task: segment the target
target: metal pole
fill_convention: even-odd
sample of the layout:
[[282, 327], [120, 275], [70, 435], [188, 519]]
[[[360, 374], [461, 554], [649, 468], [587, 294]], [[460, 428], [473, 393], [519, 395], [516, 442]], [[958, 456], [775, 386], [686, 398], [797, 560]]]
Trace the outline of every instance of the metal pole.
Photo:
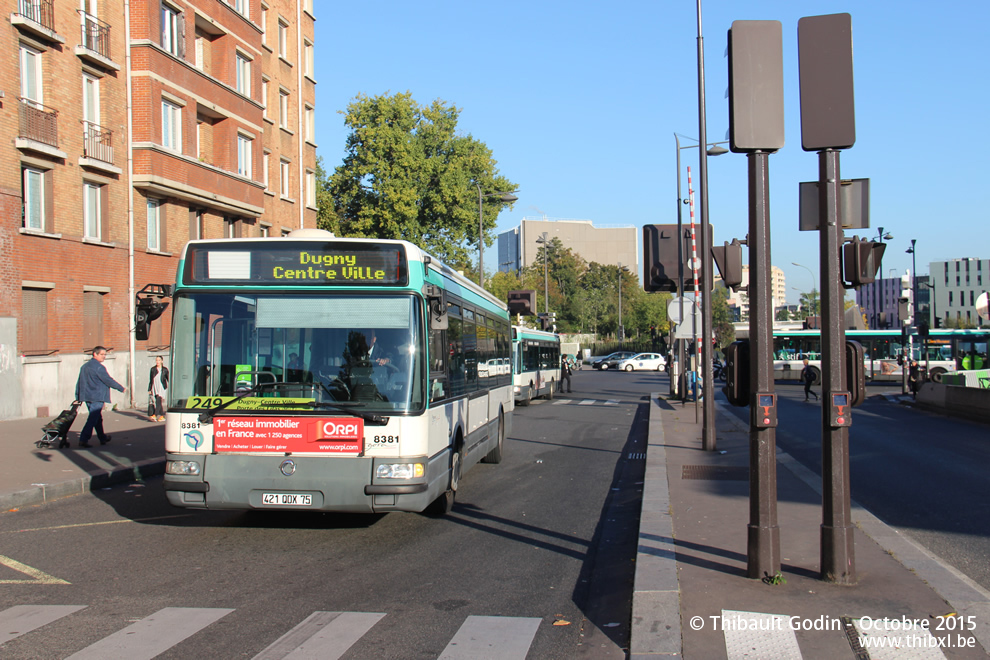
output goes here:
[[755, 579], [775, 576], [780, 570], [780, 534], [777, 522], [777, 492], [775, 428], [771, 426], [757, 426], [757, 416], [762, 417], [758, 395], [773, 395], [775, 391], [772, 350], [771, 245], [770, 239], [768, 153], [758, 151], [747, 154], [749, 189], [749, 237], [748, 241], [750, 272], [750, 412], [750, 519], [748, 527], [748, 577]]
[[912, 301], [913, 305], [912, 310], [912, 325], [917, 327], [918, 293], [918, 278], [916, 268], [916, 253], [915, 251], [916, 239], [911, 239], [912, 267]]
[[544, 252], [544, 260], [545, 282], [545, 313], [549, 314], [548, 281], [547, 256], [548, 250], [548, 235], [547, 231], [542, 233]]
[[617, 262], [618, 268], [618, 323], [617, 334], [619, 339], [620, 349], [622, 349], [624, 336], [622, 330], [622, 266], [621, 262]]
[[480, 185], [476, 183], [478, 191], [479, 209], [479, 262], [478, 266], [479, 270], [479, 286], [483, 288], [484, 275], [483, 266], [483, 246], [484, 242], [483, 229], [483, 204], [482, 193]]
[[[677, 237], [678, 257], [678, 283], [679, 311], [682, 324], [684, 321], [684, 294], [683, 239], [682, 206], [683, 202], [681, 196], [681, 173], [680, 148], [678, 135], [674, 132], [676, 151], [677, 179], [677, 219], [678, 233]], [[686, 402], [686, 394], [684, 386], [685, 361], [684, 340], [675, 338], [677, 355], [676, 359], [678, 367], [677, 378], [677, 392], [682, 404]]]
[[702, 363], [701, 367], [702, 381], [703, 413], [702, 446], [705, 451], [716, 451], [716, 442], [714, 416], [714, 390], [712, 380], [712, 331], [711, 292], [713, 287], [712, 266], [708, 221], [706, 127], [704, 69], [704, 45], [702, 33], [702, 21], [701, 0], [697, 0], [697, 25], [699, 123], [699, 161], [701, 208], [701, 248], [703, 292], [702, 303]]
[[820, 231], [820, 255], [822, 306], [821, 342], [822, 348], [822, 483], [823, 519], [820, 538], [820, 573], [823, 580], [840, 584], [853, 584], [857, 582], [854, 557], [854, 528], [851, 519], [849, 447], [849, 426], [831, 427], [832, 394], [846, 393], [845, 362], [845, 333], [842, 321], [844, 292], [840, 284], [839, 258], [843, 235], [838, 203], [840, 190], [839, 151], [831, 149], [819, 151]]

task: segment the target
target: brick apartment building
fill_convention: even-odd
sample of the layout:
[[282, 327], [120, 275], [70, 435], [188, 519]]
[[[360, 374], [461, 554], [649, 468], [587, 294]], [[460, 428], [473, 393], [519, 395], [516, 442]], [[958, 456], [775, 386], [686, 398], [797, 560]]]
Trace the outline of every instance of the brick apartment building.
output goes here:
[[156, 356], [168, 352], [170, 309], [152, 326], [149, 341], [137, 341], [132, 331], [135, 293], [148, 283], [172, 283], [184, 244], [194, 238], [281, 236], [298, 227], [315, 227], [315, 137], [314, 0], [129, 0], [5, 0], [2, 6], [8, 25], [1, 38], [5, 55], [0, 61], [0, 380], [0, 418], [54, 415], [72, 401], [78, 369], [96, 344], [112, 348], [105, 364], [113, 376], [128, 387], [127, 395], [112, 394], [119, 406], [144, 405], [148, 371]]

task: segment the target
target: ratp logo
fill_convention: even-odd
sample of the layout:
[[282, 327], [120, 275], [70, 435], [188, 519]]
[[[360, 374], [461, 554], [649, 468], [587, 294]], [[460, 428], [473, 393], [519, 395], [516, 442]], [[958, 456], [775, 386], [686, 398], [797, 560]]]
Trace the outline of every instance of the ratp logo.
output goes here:
[[183, 437], [186, 444], [194, 450], [199, 450], [197, 449], [204, 444], [204, 435], [198, 430], [192, 430], [183, 434]]

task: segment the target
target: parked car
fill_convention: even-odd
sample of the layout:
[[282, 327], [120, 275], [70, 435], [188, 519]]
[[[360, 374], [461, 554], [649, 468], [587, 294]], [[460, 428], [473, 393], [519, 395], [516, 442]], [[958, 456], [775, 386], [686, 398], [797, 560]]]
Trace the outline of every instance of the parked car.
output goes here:
[[620, 361], [632, 357], [636, 353], [628, 351], [619, 351], [600, 358], [595, 358], [592, 362], [592, 368], [600, 370], [606, 370], [611, 368], [615, 368]]
[[646, 370], [665, 371], [665, 358], [661, 355], [657, 353], [640, 353], [618, 363], [617, 368], [624, 371]]

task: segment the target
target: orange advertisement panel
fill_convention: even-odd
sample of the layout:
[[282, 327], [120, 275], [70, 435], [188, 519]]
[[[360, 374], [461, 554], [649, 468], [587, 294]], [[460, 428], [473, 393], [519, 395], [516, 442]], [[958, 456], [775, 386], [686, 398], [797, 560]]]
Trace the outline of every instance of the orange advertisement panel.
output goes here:
[[294, 452], [321, 453], [339, 455], [357, 455], [361, 454], [364, 433], [363, 420], [359, 418], [273, 417], [239, 417], [215, 417], [214, 422], [214, 451], [219, 452]]

